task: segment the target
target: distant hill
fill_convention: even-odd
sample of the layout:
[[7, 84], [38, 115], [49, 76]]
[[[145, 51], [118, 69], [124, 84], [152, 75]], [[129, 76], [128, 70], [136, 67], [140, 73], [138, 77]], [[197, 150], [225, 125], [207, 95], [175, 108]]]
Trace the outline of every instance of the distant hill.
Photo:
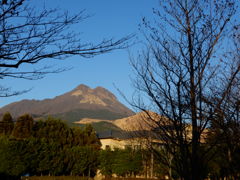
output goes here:
[[[157, 128], [159, 123], [155, 123], [158, 122], [154, 120], [161, 120], [161, 116], [153, 112], [149, 112], [151, 111], [148, 112], [152, 119], [149, 119], [149, 117], [145, 112], [141, 112], [131, 116], [123, 118], [113, 120], [113, 121], [99, 119], [83, 118], [82, 120], [74, 122], [76, 123], [74, 124], [82, 124], [80, 125], [87, 124], [91, 124], [96, 127], [100, 126], [98, 125], [100, 124], [104, 124], [110, 128], [107, 128], [111, 130], [132, 131], [149, 131], [149, 130]], [[166, 118], [162, 118], [163, 121]]]
[[77, 87], [71, 91], [64, 94], [56, 97], [52, 99], [38, 100], [24, 100], [17, 102], [12, 103], [1, 108], [0, 111], [0, 115], [8, 111], [15, 118], [25, 113], [29, 113], [36, 118], [49, 116], [49, 115], [60, 118], [64, 120], [70, 124], [73, 122], [78, 121], [84, 118], [103, 119], [112, 120], [127, 117], [135, 114], [134, 112], [119, 102], [115, 96], [110, 92], [103, 87], [99, 87], [92, 89], [87, 86], [82, 84]]

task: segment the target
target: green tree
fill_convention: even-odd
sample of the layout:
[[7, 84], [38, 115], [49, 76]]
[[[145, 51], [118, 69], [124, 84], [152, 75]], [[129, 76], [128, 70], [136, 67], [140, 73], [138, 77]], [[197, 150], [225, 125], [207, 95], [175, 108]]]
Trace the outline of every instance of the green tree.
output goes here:
[[83, 176], [94, 177], [96, 173], [98, 165], [98, 150], [90, 146], [75, 146], [70, 149], [68, 149], [67, 154], [68, 164], [68, 168], [71, 175], [76, 175]]
[[[43, 158], [44, 156], [41, 154], [44, 153], [45, 153], [46, 157], [48, 155], [47, 152], [48, 154], [47, 148], [43, 149], [44, 145], [46, 145], [43, 140], [31, 137], [26, 140], [26, 146], [25, 161], [27, 165], [27, 171], [29, 174], [30, 175], [41, 175], [41, 172], [39, 172], [39, 166], [40, 162]], [[48, 166], [48, 164], [45, 165]]]
[[4, 177], [3, 178], [3, 179], [12, 178], [18, 178], [26, 173], [27, 166], [24, 157], [25, 159], [25, 142], [23, 141], [11, 141], [6, 137], [0, 137], [0, 176]]
[[14, 127], [14, 125], [12, 117], [10, 113], [9, 112], [5, 112], [7, 113], [4, 113], [2, 120], [1, 122], [0, 120], [0, 134], [9, 135], [11, 134]]
[[101, 174], [105, 175], [107, 177], [111, 177], [113, 173], [113, 167], [115, 159], [115, 157], [116, 153], [109, 148], [105, 149], [107, 150], [101, 150], [99, 155], [99, 159], [100, 165], [99, 163], [99, 168], [101, 172]]
[[66, 157], [66, 149], [64, 149], [61, 145], [56, 142], [51, 141], [51, 142], [45, 141], [47, 140], [42, 138], [42, 139], [31, 137], [32, 138], [25, 139], [26, 145], [25, 150], [24, 159], [26, 163], [27, 169], [28, 174], [33, 175], [52, 175], [56, 176], [61, 175], [68, 175], [68, 173], [66, 169], [67, 168], [67, 164], [65, 159]]
[[31, 153], [36, 155], [33, 159], [32, 164], [35, 168], [34, 172], [39, 175], [41, 174], [46, 175], [50, 174], [53, 175], [68, 175], [70, 174], [75, 175], [79, 175], [92, 176], [96, 173], [97, 159], [97, 154], [99, 147], [99, 141], [96, 136], [95, 131], [89, 126], [83, 129], [78, 127], [70, 128], [61, 120], [50, 117], [47, 118], [49, 119], [37, 121], [33, 127], [33, 141], [31, 141], [32, 146], [36, 145], [36, 147], [33, 147]]
[[100, 140], [97, 137], [96, 132], [93, 128], [91, 124], [87, 124], [84, 129], [83, 131], [84, 137], [83, 136], [84, 141], [84, 145], [87, 145], [96, 146], [94, 147], [99, 149], [101, 146]]
[[58, 143], [50, 142], [45, 143], [47, 142], [42, 141], [41, 145], [41, 149], [38, 154], [38, 161], [39, 163], [37, 169], [38, 174], [47, 175], [51, 175], [55, 176], [62, 175], [66, 174], [66, 165], [64, 159], [66, 155], [64, 151], [61, 146]]
[[126, 148], [128, 149], [120, 150], [122, 149], [117, 149], [114, 151], [115, 155], [114, 158], [115, 156], [113, 167], [113, 172], [119, 176], [125, 177], [128, 176], [135, 176], [143, 170], [142, 159], [142, 157], [140, 151], [136, 151], [130, 148]]
[[84, 144], [84, 134], [82, 128], [78, 127], [73, 127], [75, 128], [71, 128], [72, 136], [73, 137], [72, 140], [72, 145], [75, 146], [83, 146]]
[[63, 175], [79, 175], [93, 177], [96, 173], [98, 165], [98, 161], [99, 143], [96, 139], [95, 131], [89, 126], [85, 129], [77, 128], [70, 129], [65, 123], [60, 120], [49, 117], [46, 121], [41, 120], [33, 124], [33, 119], [28, 115], [24, 115], [19, 117], [14, 128], [13, 134], [15, 138], [6, 136], [0, 136], [0, 174], [3, 179], [7, 177], [18, 177], [24, 174], [35, 175], [52, 175], [56, 176]]
[[33, 123], [33, 119], [29, 114], [25, 114], [17, 118], [17, 120], [14, 127], [13, 132], [12, 132], [14, 137], [19, 138], [27, 138], [31, 136], [32, 134]]
[[71, 142], [71, 134], [70, 129], [64, 122], [59, 119], [55, 119], [51, 117], [47, 117], [49, 118], [45, 120], [40, 120], [35, 123], [33, 127], [33, 136], [36, 138], [43, 139], [47, 142], [50, 143], [52, 142], [57, 143], [63, 147], [64, 146], [70, 146]]

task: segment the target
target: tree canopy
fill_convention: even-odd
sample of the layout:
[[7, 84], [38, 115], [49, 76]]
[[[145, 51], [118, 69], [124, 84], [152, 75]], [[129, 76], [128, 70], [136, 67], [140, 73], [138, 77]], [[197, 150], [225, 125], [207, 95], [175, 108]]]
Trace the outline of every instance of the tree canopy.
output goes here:
[[[98, 163], [98, 154], [101, 144], [96, 135], [94, 130], [90, 125], [84, 128], [75, 127], [73, 128], [68, 127], [63, 121], [49, 117], [48, 119], [44, 119], [34, 122], [32, 116], [26, 114], [19, 117], [14, 125], [13, 130], [11, 134], [6, 134], [2, 133], [0, 137], [0, 161], [1, 159], [0, 168], [0, 176], [3, 178], [15, 178], [17, 179], [24, 174], [35, 175], [70, 175], [93, 176], [96, 174]], [[10, 120], [11, 115], [7, 113], [3, 116], [3, 121]], [[3, 132], [7, 132], [9, 126], [2, 126]]]

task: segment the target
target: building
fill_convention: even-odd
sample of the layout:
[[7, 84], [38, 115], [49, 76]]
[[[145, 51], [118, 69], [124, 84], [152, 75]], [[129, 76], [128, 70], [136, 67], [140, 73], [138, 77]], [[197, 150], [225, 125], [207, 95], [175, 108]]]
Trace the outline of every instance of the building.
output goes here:
[[120, 149], [124, 149], [128, 147], [130, 147], [134, 149], [139, 149], [143, 148], [144, 149], [151, 145], [155, 144], [156, 145], [162, 145], [162, 141], [159, 139], [157, 137], [153, 132], [149, 131], [116, 131], [108, 130], [110, 131], [105, 131], [97, 134], [98, 137], [102, 145], [101, 149], [105, 149], [109, 148], [113, 150], [117, 148]]

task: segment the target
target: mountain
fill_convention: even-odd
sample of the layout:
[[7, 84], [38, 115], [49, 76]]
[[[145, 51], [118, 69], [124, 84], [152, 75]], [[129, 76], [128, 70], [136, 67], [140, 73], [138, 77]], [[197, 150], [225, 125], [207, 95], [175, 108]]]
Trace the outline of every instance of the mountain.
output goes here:
[[77, 87], [71, 91], [64, 94], [56, 97], [52, 99], [38, 100], [24, 100], [17, 102], [12, 103], [1, 108], [0, 111], [0, 115], [8, 111], [15, 118], [25, 113], [29, 113], [36, 118], [49, 116], [49, 115], [63, 119], [70, 123], [81, 120], [82, 118], [86, 118], [103, 119], [112, 120], [130, 116], [135, 113], [129, 109], [118, 101], [116, 97], [109, 91], [102, 87], [96, 87], [94, 90], [85, 85], [82, 84]]

